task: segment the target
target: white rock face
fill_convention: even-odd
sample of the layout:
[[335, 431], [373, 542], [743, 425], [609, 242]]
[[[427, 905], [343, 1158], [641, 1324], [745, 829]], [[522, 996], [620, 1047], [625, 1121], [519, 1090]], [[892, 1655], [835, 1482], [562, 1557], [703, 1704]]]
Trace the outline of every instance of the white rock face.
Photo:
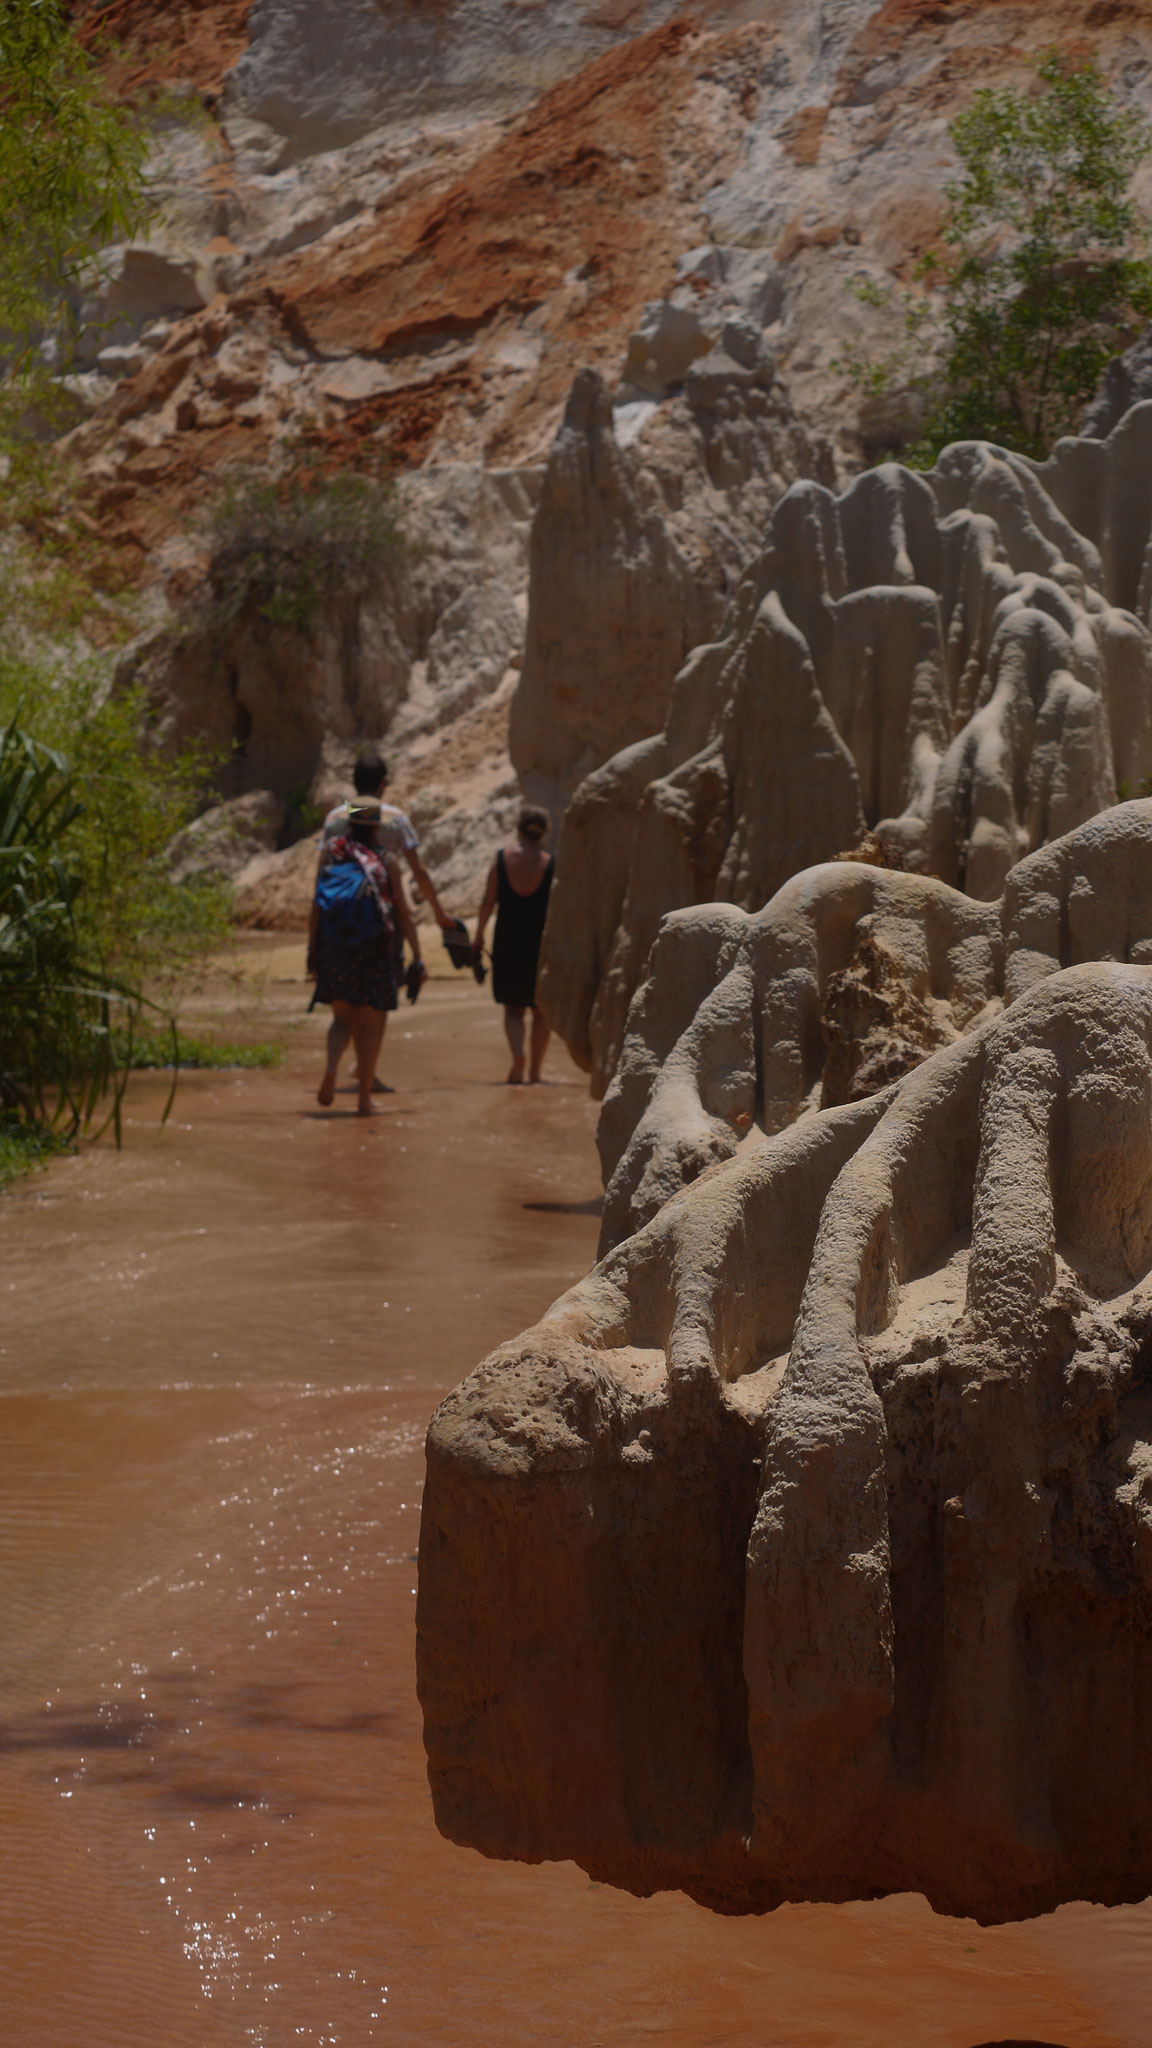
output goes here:
[[[898, 291], [937, 232], [952, 161], [946, 123], [981, 82], [1025, 80], [1035, 27], [1024, 2], [924, 13], [832, 0], [717, 0], [689, 23], [668, 0], [506, 4], [502, 1], [257, 0], [247, 17], [248, 44], [227, 81], [199, 76], [201, 8], [178, 58], [205, 92], [210, 119], [166, 122], [155, 157], [165, 213], [146, 246], [112, 253], [103, 363], [76, 384], [75, 453], [88, 471], [90, 512], [104, 535], [147, 557], [182, 605], [205, 564], [192, 521], [230, 465], [269, 462], [302, 435], [335, 468], [372, 450], [404, 467], [444, 472], [468, 464], [530, 473], [544, 463], [580, 366], [597, 369], [613, 399], [615, 455], [598, 428], [608, 498], [593, 488], [591, 437], [545, 518], [513, 723], [515, 772], [554, 807], [610, 751], [658, 731], [683, 656], [721, 633], [725, 605], [757, 553], [776, 497], [798, 477], [843, 484], [867, 449], [837, 357], [854, 337], [879, 342], [893, 319], [855, 296], [862, 280]], [[279, 750], [298, 779], [314, 756], [317, 724], [335, 747], [350, 739], [343, 710], [360, 702], [359, 738], [372, 739], [380, 720], [405, 721], [434, 695], [467, 717], [490, 695], [522, 581], [499, 574], [484, 597], [445, 588], [454, 615], [434, 647], [434, 621], [413, 635], [369, 618], [343, 680], [325, 653], [316, 704]], [[1059, 33], [1084, 36], [1133, 112], [1148, 102], [1148, 25], [1125, 12], [1104, 22], [1092, 0], [1069, 0]], [[265, 728], [278, 693], [289, 710], [298, 700], [252, 644], [240, 684]], [[610, 931], [621, 903], [618, 874], [595, 918]], [[235, 9], [220, 47], [236, 52]], [[444, 786], [445, 757], [425, 768]]]
[[589, 7], [580, 0], [550, 0], [546, 9], [498, 0], [450, 0], [430, 7], [419, 0], [392, 0], [383, 8], [376, 0], [255, 0], [249, 20], [250, 46], [230, 77], [228, 107], [282, 136], [292, 156], [309, 156], [347, 143], [372, 130], [467, 122], [516, 110], [605, 49], [629, 39], [641, 24], [648, 30], [677, 11], [674, 0], [648, 0], [645, 5]]
[[719, 641], [696, 648], [677, 678], [664, 730], [626, 749], [582, 784], [565, 816], [543, 966], [542, 1002], [601, 1092], [616, 1069], [629, 1005], [663, 914], [713, 899], [755, 910], [794, 872], [856, 846], [868, 828], [895, 860], [988, 902], [999, 895], [1010, 869], [1024, 854], [1091, 817], [1152, 772], [1152, 638], [1147, 627], [1152, 405], [1141, 404], [1102, 442], [1064, 442], [1043, 467], [977, 443], [951, 447], [927, 479], [891, 465], [866, 473], [838, 499], [817, 483], [796, 483], [770, 516], [767, 548], [740, 583]]

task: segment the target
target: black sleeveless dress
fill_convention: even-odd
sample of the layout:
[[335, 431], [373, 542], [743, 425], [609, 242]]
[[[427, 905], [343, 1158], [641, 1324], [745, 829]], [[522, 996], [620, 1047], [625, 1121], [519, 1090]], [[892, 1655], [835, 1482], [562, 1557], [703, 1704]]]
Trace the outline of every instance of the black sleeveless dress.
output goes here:
[[506, 871], [503, 849], [496, 856], [498, 884], [497, 910], [493, 944], [493, 992], [496, 1003], [516, 1008], [535, 1006], [537, 969], [541, 942], [555, 866], [554, 856], [550, 856], [545, 870], [535, 890], [528, 896], [521, 895], [513, 888]]

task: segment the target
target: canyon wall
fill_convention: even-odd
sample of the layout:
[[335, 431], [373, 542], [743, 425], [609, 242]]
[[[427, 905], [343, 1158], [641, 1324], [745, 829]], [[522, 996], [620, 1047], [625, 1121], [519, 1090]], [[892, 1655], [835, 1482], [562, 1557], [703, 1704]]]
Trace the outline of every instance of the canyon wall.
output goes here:
[[[94, 541], [117, 551], [183, 649], [165, 665], [162, 635], [141, 656], [166, 720], [213, 699], [213, 727], [253, 726], [222, 797], [266, 772], [273, 805], [309, 783], [308, 802], [323, 804], [357, 741], [388, 742], [400, 798], [437, 817], [463, 761], [470, 783], [443, 845], [465, 909], [475, 878], [462, 849], [502, 828], [518, 784], [558, 806], [586, 771], [662, 726], [675, 673], [694, 645], [713, 640], [780, 493], [801, 477], [841, 486], [873, 447], [875, 432], [838, 364], [846, 342], [882, 346], [896, 313], [860, 300], [860, 285], [896, 292], [937, 233], [952, 159], [946, 123], [979, 84], [1025, 79], [1036, 45], [1033, 0], [930, 6], [716, 0], [695, 16], [657, 0], [516, 7], [491, 0], [304, 6], [297, 0], [208, 0], [159, 8], [153, 0], [75, 1], [75, 12], [116, 39], [110, 72], [126, 88], [165, 87], [152, 164], [162, 208], [144, 240], [106, 251], [91, 292], [91, 356], [70, 387], [83, 418], [71, 437]], [[396, 471], [450, 480], [466, 467], [546, 493], [531, 563], [486, 575], [487, 536], [475, 536], [475, 632], [465, 624], [453, 573], [409, 599], [386, 574], [364, 604], [335, 598], [312, 649], [244, 627], [225, 648], [196, 652], [212, 549], [206, 513], [230, 473], [280, 467], [300, 453], [330, 471], [385, 459]], [[1134, 112], [1148, 106], [1150, 25], [1142, 6], [1067, 0], [1045, 13], [1045, 37], [1072, 52], [1091, 50]], [[509, 611], [492, 581], [510, 591], [526, 623], [481, 724], [439, 720], [438, 597], [443, 596], [456, 673], [488, 674], [494, 634], [508, 642]], [[613, 424], [563, 425], [576, 380], [590, 369], [605, 380]], [[449, 490], [444, 519], [415, 518], [421, 540], [456, 518]], [[483, 506], [478, 482], [461, 488], [461, 503]], [[442, 701], [461, 710], [464, 693], [450, 680]], [[215, 701], [231, 676], [236, 704]], [[502, 728], [511, 704], [512, 760]]]

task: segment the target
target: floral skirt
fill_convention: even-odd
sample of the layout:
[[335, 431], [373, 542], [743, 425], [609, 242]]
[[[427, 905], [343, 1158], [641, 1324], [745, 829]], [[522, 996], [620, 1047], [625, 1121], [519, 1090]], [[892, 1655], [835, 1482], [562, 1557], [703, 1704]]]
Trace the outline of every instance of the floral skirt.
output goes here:
[[376, 940], [350, 947], [327, 946], [319, 939], [315, 1001], [328, 1004], [338, 1001], [354, 1006], [369, 1006], [382, 1011], [395, 1010], [397, 1006], [399, 969], [396, 952], [389, 941]]

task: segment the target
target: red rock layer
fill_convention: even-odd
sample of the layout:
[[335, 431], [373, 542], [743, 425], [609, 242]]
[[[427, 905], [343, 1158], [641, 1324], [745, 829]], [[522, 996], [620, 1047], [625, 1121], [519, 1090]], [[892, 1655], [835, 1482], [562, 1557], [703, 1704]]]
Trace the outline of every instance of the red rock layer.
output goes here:
[[[506, 126], [460, 134], [385, 187], [374, 212], [295, 252], [249, 267], [241, 290], [192, 320], [81, 437], [86, 453], [99, 454], [102, 483], [95, 510], [103, 526], [149, 546], [184, 524], [210, 470], [239, 453], [258, 460], [287, 421], [341, 463], [371, 444], [401, 466], [457, 457], [509, 464], [542, 458], [577, 369], [590, 364], [614, 377], [642, 305], [672, 288], [679, 254], [709, 238], [709, 193], [740, 171], [750, 144], [763, 148], [770, 60], [794, 55], [767, 0], [750, 22], [748, 0], [720, 0], [601, 55]], [[961, 107], [977, 85], [1020, 78], [1040, 51], [1053, 45], [1096, 57], [1110, 76], [1149, 54], [1152, 0], [885, 0], [854, 39], [824, 100], [783, 116], [776, 135], [798, 179], [796, 215], [773, 226], [771, 249], [788, 274], [788, 298], [805, 303], [796, 362], [781, 358], [800, 405], [836, 400], [837, 378], [816, 360], [834, 350], [850, 262], [870, 260], [902, 278], [939, 232], [948, 159], [942, 147], [934, 183], [906, 156], [908, 145]], [[244, 43], [244, 0], [187, 0], [172, 9], [148, 0], [117, 0], [99, 17], [139, 60], [130, 80], [185, 76], [211, 97]], [[223, 411], [214, 387], [213, 351], [237, 336], [256, 353], [293, 345], [300, 378]], [[352, 354], [369, 360], [363, 396], [324, 394], [324, 362]], [[185, 380], [156, 446], [140, 447], [142, 423], [172, 396], [175, 359]], [[826, 179], [826, 166], [866, 153], [876, 174], [847, 188]], [[127, 445], [122, 428], [130, 414], [137, 446]]]
[[74, 0], [70, 10], [79, 25], [82, 39], [91, 46], [110, 44], [114, 53], [108, 68], [118, 88], [129, 94], [151, 85], [177, 83], [188, 85], [210, 103], [218, 98], [225, 75], [247, 46], [247, 24], [252, 0], [179, 0], [177, 5], [160, 5], [157, 0], [116, 0], [104, 7], [95, 0]]

